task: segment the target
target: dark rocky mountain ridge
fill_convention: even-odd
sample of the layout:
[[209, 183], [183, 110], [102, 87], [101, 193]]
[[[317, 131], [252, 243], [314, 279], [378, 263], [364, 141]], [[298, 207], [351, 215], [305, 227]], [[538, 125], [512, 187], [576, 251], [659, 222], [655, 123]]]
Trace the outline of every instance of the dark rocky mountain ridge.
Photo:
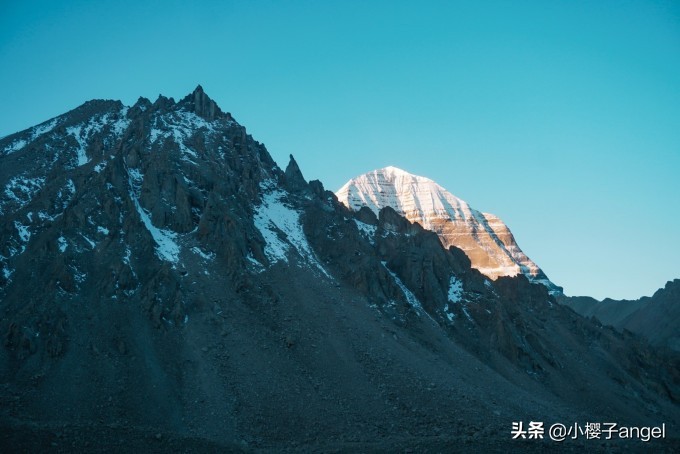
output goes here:
[[[673, 427], [668, 447], [677, 442], [680, 357], [653, 348], [632, 333], [621, 333], [579, 316], [556, 302], [546, 289], [521, 276], [490, 281], [472, 267], [465, 253], [453, 247], [444, 250], [437, 236], [390, 210], [351, 212], [317, 181], [306, 182], [294, 158], [283, 172], [267, 152], [230, 114], [222, 112], [200, 87], [179, 102], [160, 96], [154, 103], [142, 98], [129, 109], [117, 101], [91, 101], [46, 123], [0, 140], [0, 235], [0, 311], [4, 347], [0, 349], [0, 414], [4, 447], [63, 450], [116, 449], [137, 445], [146, 450], [316, 450], [355, 451], [411, 449], [441, 451], [473, 446], [481, 450], [542, 450], [556, 446], [545, 441], [510, 443], [512, 421], [574, 422], [592, 420]], [[601, 448], [578, 439], [564, 449]]]
[[575, 297], [561, 296], [557, 298], [559, 302], [566, 305], [585, 317], [594, 317], [604, 324], [613, 326], [620, 330], [628, 330], [644, 337], [654, 346], [671, 348], [676, 351], [680, 351], [680, 278], [666, 283], [665, 287], [658, 290], [650, 297], [642, 297], [636, 300], [614, 300], [609, 298], [599, 301], [589, 297]]

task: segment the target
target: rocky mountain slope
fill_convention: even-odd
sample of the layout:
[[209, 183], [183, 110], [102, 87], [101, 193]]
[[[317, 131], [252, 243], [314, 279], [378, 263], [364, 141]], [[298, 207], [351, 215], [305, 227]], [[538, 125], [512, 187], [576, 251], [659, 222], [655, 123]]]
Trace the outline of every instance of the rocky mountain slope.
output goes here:
[[594, 317], [604, 324], [613, 326], [620, 330], [625, 329], [641, 335], [650, 341], [652, 345], [667, 347], [680, 352], [680, 278], [666, 283], [665, 287], [656, 291], [652, 297], [643, 297], [637, 300], [613, 300], [608, 298], [601, 301], [588, 297], [571, 297], [563, 296], [559, 298], [559, 302], [568, 306], [585, 317]]
[[[680, 365], [679, 356], [655, 351], [631, 333], [623, 334], [581, 317], [555, 301], [544, 285], [534, 285], [522, 275], [489, 279], [474, 268], [462, 249], [442, 247], [439, 237], [390, 208], [350, 210], [318, 181], [306, 182], [294, 158], [282, 172], [266, 150], [199, 88], [179, 102], [161, 96], [153, 103], [143, 98], [129, 108], [116, 101], [91, 101], [42, 125], [0, 139], [0, 267], [0, 334], [0, 445], [3, 451], [141, 449], [154, 452], [223, 450], [376, 451], [414, 450], [447, 451], [464, 449], [542, 451], [555, 445], [548, 440], [511, 441], [512, 422], [616, 421], [621, 424], [673, 426], [679, 423]], [[602, 447], [579, 438], [565, 450]], [[656, 448], [677, 446], [677, 431]]]
[[464, 251], [471, 261], [473, 267], [492, 279], [505, 276], [525, 275], [530, 281], [543, 284], [554, 294], [561, 294], [562, 289], [551, 282], [539, 267], [522, 252], [509, 229], [500, 218], [494, 215], [477, 211], [430, 179], [415, 175], [391, 166], [361, 175], [350, 180], [336, 192], [338, 199], [348, 207], [355, 211], [365, 206], [377, 214], [380, 209], [389, 206], [412, 222], [417, 222], [425, 228], [437, 233], [445, 247], [454, 246]]

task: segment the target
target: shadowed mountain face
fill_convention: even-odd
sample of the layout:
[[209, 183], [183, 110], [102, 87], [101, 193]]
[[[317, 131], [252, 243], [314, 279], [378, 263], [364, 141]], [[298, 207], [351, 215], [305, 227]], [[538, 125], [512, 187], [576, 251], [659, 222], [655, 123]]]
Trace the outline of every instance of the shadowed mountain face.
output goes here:
[[588, 297], [560, 297], [559, 302], [568, 306], [578, 313], [586, 317], [594, 317], [604, 324], [613, 326], [621, 330], [625, 329], [645, 337], [652, 345], [667, 347], [680, 352], [680, 278], [666, 283], [665, 287], [656, 291], [652, 297], [643, 297], [637, 300], [613, 300], [608, 298], [601, 301]]
[[[545, 286], [533, 284], [522, 275], [491, 280], [474, 268], [463, 250], [443, 247], [438, 236], [390, 209], [350, 211], [317, 181], [306, 182], [295, 160], [282, 172], [265, 149], [199, 88], [179, 102], [161, 97], [153, 103], [143, 98], [130, 108], [113, 101], [93, 101], [41, 125], [0, 140], [0, 233], [0, 304], [3, 345], [0, 349], [0, 446], [38, 450], [55, 445], [85, 451], [92, 442], [109, 449], [136, 447], [148, 450], [272, 449], [331, 450], [461, 449], [473, 441], [479, 449], [500, 449], [509, 442], [513, 421], [573, 422], [590, 420], [642, 425], [678, 423], [679, 357], [655, 352], [631, 334], [622, 334], [581, 317], [555, 302]], [[518, 449], [545, 450], [545, 441], [513, 445]]]
[[350, 180], [336, 192], [338, 199], [350, 209], [357, 210], [364, 206], [369, 208], [377, 214], [379, 210], [385, 207], [391, 207], [412, 222], [417, 222], [425, 228], [437, 233], [444, 247], [454, 246], [464, 251], [469, 258], [473, 267], [492, 279], [504, 276], [524, 275], [532, 282], [543, 284], [555, 295], [562, 294], [562, 289], [551, 282], [539, 267], [522, 252], [509, 229], [500, 218], [491, 214], [479, 212], [428, 178], [414, 175], [392, 166], [361, 175]]

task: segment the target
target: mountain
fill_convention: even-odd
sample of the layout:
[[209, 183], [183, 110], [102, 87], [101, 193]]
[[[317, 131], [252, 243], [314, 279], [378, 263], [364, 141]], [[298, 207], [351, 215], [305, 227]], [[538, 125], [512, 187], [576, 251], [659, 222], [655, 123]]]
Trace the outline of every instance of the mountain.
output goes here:
[[532, 282], [544, 284], [553, 295], [561, 294], [563, 289], [551, 282], [539, 267], [524, 254], [517, 244], [511, 232], [501, 219], [494, 215], [477, 211], [433, 181], [425, 177], [413, 175], [396, 167], [390, 166], [385, 168], [366, 173], [350, 180], [336, 192], [338, 199], [351, 209], [356, 211], [365, 206], [377, 214], [381, 208], [389, 206], [412, 222], [417, 222], [425, 228], [436, 233], [445, 247], [454, 246], [464, 251], [471, 261], [472, 267], [494, 280], [502, 276], [512, 276], [523, 274]]
[[621, 330], [625, 329], [638, 334], [649, 340], [652, 345], [667, 347], [680, 352], [680, 278], [666, 283], [665, 287], [658, 290], [650, 297], [643, 297], [637, 300], [614, 300], [609, 298], [599, 301], [589, 297], [572, 297], [562, 296], [558, 298], [559, 302], [566, 305], [585, 317], [594, 317], [604, 324], [613, 326]]
[[[0, 452], [146, 451], [153, 452], [258, 451], [457, 451], [461, 450], [542, 452], [556, 445], [548, 440], [511, 440], [512, 422], [615, 421], [620, 424], [676, 427], [679, 422], [680, 362], [677, 354], [655, 350], [632, 333], [621, 333], [580, 316], [556, 302], [545, 286], [532, 284], [523, 274], [491, 280], [474, 268], [465, 252], [455, 247], [444, 248], [436, 234], [405, 218], [391, 208], [350, 210], [318, 181], [306, 181], [293, 156], [284, 171], [229, 113], [222, 111], [200, 86], [180, 101], [160, 96], [154, 103], [142, 97], [130, 108], [117, 101], [94, 100], [33, 128], [0, 139], [0, 314]], [[655, 447], [678, 447], [677, 433], [669, 433], [666, 441], [655, 440]], [[600, 445], [581, 439], [570, 444], [573, 450], [598, 449]]]

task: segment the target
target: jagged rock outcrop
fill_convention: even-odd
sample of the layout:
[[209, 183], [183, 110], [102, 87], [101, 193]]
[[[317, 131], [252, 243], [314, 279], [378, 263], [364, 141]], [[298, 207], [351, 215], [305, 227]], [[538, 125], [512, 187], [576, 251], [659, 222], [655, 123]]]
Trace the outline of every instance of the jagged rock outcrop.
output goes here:
[[228, 120], [231, 119], [229, 114], [224, 114], [213, 100], [204, 92], [202, 87], [198, 85], [194, 92], [183, 99], [181, 102], [189, 112], [193, 112], [200, 117], [210, 122], [211, 122], [220, 116], [225, 116]]
[[308, 186], [297, 163], [292, 155], [290, 155], [289, 162], [286, 168], [284, 173], [285, 177], [285, 184], [288, 189], [294, 192], [299, 191], [306, 189]]

